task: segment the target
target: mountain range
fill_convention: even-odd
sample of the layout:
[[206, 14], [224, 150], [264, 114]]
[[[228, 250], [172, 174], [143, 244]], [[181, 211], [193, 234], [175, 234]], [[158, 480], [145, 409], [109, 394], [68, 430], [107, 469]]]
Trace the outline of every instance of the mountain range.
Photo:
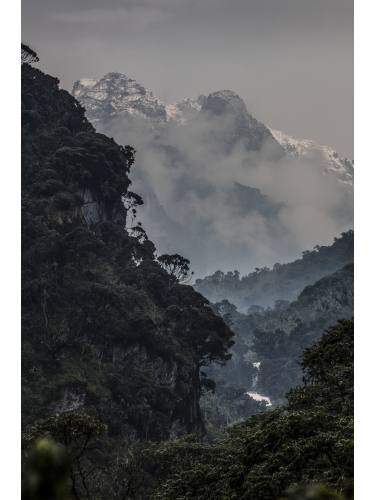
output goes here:
[[238, 95], [228, 89], [212, 93], [207, 97], [201, 94], [196, 100], [188, 98], [179, 100], [172, 104], [165, 104], [140, 83], [119, 72], [111, 72], [100, 78], [86, 78], [76, 81], [73, 87], [72, 94], [86, 108], [86, 115], [93, 125], [100, 130], [107, 127], [113, 119], [120, 117], [132, 117], [145, 120], [149, 129], [158, 134], [170, 126], [187, 124], [201, 112], [207, 112], [219, 115], [231, 112], [237, 116], [237, 132], [231, 136], [232, 144], [242, 138], [248, 139], [250, 149], [259, 149], [265, 139], [275, 139], [282, 147], [286, 154], [310, 158], [320, 156], [325, 174], [329, 171], [336, 173], [349, 185], [353, 184], [354, 171], [353, 167], [354, 161], [346, 158], [342, 159], [334, 149], [311, 140], [299, 140], [280, 131], [266, 126], [259, 122], [249, 114], [243, 101]]
[[[111, 72], [100, 78], [83, 78], [74, 83], [72, 94], [86, 109], [86, 116], [99, 132], [113, 137], [122, 144], [132, 143], [138, 152], [132, 175], [133, 188], [142, 196], [144, 203], [138, 210], [137, 217], [161, 253], [178, 253], [189, 259], [196, 276], [204, 277], [218, 269], [230, 270], [235, 262], [241, 273], [248, 273], [252, 267], [272, 265], [275, 260], [286, 262], [294, 259], [304, 250], [316, 244], [330, 244], [334, 236], [353, 227], [353, 161], [341, 157], [332, 148], [307, 140], [298, 140], [279, 131], [273, 130], [254, 118], [248, 111], [243, 100], [231, 90], [223, 90], [193, 99], [182, 99], [173, 104], [165, 104], [143, 85], [121, 73]], [[306, 219], [310, 221], [309, 230], [305, 226]]]

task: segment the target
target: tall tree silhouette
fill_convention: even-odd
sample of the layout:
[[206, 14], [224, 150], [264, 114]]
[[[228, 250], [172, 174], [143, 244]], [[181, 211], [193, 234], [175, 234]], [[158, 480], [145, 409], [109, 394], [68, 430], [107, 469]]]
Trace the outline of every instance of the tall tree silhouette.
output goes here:
[[36, 52], [26, 45], [21, 43], [21, 63], [30, 63], [37, 62], [39, 61], [39, 57], [37, 56]]

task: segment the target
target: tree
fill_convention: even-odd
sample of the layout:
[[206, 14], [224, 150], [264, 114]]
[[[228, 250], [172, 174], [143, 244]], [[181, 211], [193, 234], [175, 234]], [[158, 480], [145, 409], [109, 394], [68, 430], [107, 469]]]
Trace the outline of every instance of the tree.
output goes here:
[[68, 483], [68, 476], [70, 465], [69, 458], [66, 453], [62, 448], [51, 441], [46, 439], [40, 439], [30, 451], [27, 460], [23, 476], [22, 487], [22, 500], [43, 500], [47, 499], [62, 500], [72, 500], [69, 490]]
[[38, 62], [39, 58], [35, 52], [26, 45], [21, 43], [21, 63], [29, 63]]
[[124, 195], [122, 196], [122, 200], [127, 213], [131, 212], [131, 224], [135, 220], [137, 211], [134, 207], [142, 205], [144, 204], [142, 197], [139, 195], [130, 191], [129, 191]]
[[157, 258], [157, 260], [163, 269], [165, 269], [169, 275], [173, 276], [177, 282], [185, 284], [189, 282], [194, 274], [194, 272], [189, 273], [189, 267], [190, 261], [177, 254], [171, 255], [164, 254]]
[[83, 493], [88, 498], [90, 498], [90, 491], [88, 481], [89, 476], [99, 469], [104, 468], [104, 464], [96, 465], [91, 463], [86, 459], [90, 453], [97, 449], [96, 442], [96, 438], [105, 431], [104, 424], [86, 414], [78, 414], [73, 412], [69, 412], [38, 421], [24, 437], [25, 444], [29, 446], [35, 443], [38, 439], [43, 438], [50, 439], [61, 445], [67, 453], [71, 464], [68, 474], [71, 482], [71, 489], [73, 496], [78, 500]]
[[148, 240], [148, 238], [146, 232], [142, 227], [142, 225], [139, 221], [138, 224], [134, 227], [130, 228], [130, 230], [129, 230], [137, 239], [140, 243], [143, 243]]

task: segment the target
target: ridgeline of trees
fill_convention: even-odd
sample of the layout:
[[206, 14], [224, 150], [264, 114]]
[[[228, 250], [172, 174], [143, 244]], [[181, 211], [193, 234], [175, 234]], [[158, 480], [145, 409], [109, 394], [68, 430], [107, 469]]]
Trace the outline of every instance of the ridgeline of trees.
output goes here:
[[239, 271], [224, 273], [218, 270], [211, 276], [196, 280], [194, 288], [214, 303], [227, 300], [238, 307], [241, 312], [246, 312], [253, 306], [266, 308], [273, 307], [276, 300], [284, 300], [291, 301], [295, 300], [305, 287], [340, 269], [345, 265], [354, 262], [354, 230], [348, 230], [338, 238], [334, 238], [334, 243], [330, 246], [322, 246], [316, 245], [312, 251], [307, 250], [302, 253], [302, 258], [287, 264], [275, 263], [272, 270], [268, 268], [256, 268], [254, 272], [240, 278]]

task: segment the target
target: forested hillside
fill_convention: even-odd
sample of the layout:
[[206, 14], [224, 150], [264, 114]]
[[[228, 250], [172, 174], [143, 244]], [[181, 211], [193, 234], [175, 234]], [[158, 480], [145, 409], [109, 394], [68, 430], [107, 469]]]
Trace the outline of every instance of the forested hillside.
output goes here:
[[205, 434], [199, 403], [202, 379], [199, 368], [212, 362], [225, 363], [233, 334], [223, 321], [207, 306], [208, 301], [190, 286], [179, 284], [179, 279], [186, 277], [186, 262], [177, 256], [169, 267], [155, 257], [155, 248], [141, 227], [135, 223], [136, 205], [143, 201], [130, 190], [129, 171], [134, 161], [134, 150], [129, 146], [122, 147], [106, 136], [97, 133], [84, 116], [84, 109], [68, 92], [59, 89], [58, 80], [26, 64], [22, 64], [22, 405], [23, 428], [30, 426], [38, 419], [70, 410], [84, 411], [106, 426], [108, 437], [121, 444], [141, 439], [160, 440], [188, 433]]
[[[232, 357], [225, 367], [210, 366], [206, 370], [208, 378], [215, 381], [215, 394], [205, 394], [200, 404], [209, 418], [208, 426], [211, 437], [217, 430], [259, 411], [266, 410], [266, 402], [257, 402], [245, 392], [257, 393], [270, 398], [273, 406], [286, 404], [285, 395], [291, 387], [302, 383], [302, 372], [297, 362], [304, 349], [313, 343], [320, 340], [323, 331], [336, 322], [338, 318], [351, 318], [354, 313], [354, 264], [348, 264], [341, 270], [306, 287], [295, 302], [278, 301], [274, 309], [266, 311], [255, 311], [246, 315], [238, 312], [236, 306], [225, 300], [211, 305], [216, 314], [221, 315], [229, 326], [235, 333], [234, 339], [235, 343], [231, 349]], [[215, 409], [216, 415], [212, 417]]]
[[348, 230], [339, 237], [334, 239], [334, 243], [330, 246], [317, 246], [312, 250], [303, 251], [302, 259], [286, 264], [275, 263], [272, 270], [268, 268], [256, 268], [254, 272], [240, 278], [237, 271], [225, 273], [218, 270], [211, 276], [196, 280], [194, 288], [205, 296], [212, 302], [219, 302], [226, 299], [237, 306], [241, 312], [247, 312], [251, 306], [274, 307], [275, 301], [280, 300], [294, 301], [305, 287], [314, 283], [318, 280], [340, 269], [345, 265], [354, 261], [354, 230]]

